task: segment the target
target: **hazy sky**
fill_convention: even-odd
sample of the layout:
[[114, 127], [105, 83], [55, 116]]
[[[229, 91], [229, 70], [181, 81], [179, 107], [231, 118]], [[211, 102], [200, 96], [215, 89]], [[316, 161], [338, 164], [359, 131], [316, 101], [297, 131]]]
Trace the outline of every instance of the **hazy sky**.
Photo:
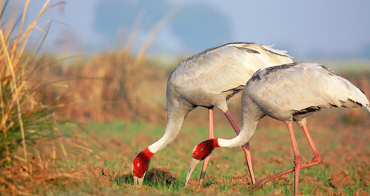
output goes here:
[[[370, 54], [370, 1], [326, 0], [295, 1], [277, 0], [262, 1], [242, 0], [223, 1], [219, 0], [165, 0], [157, 1], [109, 0], [66, 0], [67, 4], [61, 7], [53, 8], [41, 20], [52, 19], [54, 22], [44, 47], [53, 51], [62, 51], [60, 44], [63, 40], [68, 43], [64, 53], [87, 53], [110, 50], [112, 48], [122, 48], [129, 33], [129, 28], [135, 18], [142, 17], [141, 22], [142, 28], [138, 31], [134, 49], [138, 48], [146, 37], [151, 28], [168, 12], [172, 10], [176, 13], [160, 32], [150, 52], [172, 55], [183, 53], [192, 54], [208, 48], [230, 42], [246, 41], [269, 45], [275, 44], [275, 48], [288, 50], [290, 55], [303, 57], [318, 56], [331, 58], [340, 56], [347, 57], [356, 57], [367, 48]], [[41, 7], [42, 0], [32, 0], [28, 15], [31, 19]], [[121, 35], [120, 39], [115, 39], [117, 34]], [[51, 0], [51, 4], [59, 1]], [[23, 1], [18, 1], [21, 6]], [[111, 4], [110, 7], [103, 4]], [[110, 35], [107, 31], [113, 31]], [[99, 24], [98, 19], [102, 19]]]

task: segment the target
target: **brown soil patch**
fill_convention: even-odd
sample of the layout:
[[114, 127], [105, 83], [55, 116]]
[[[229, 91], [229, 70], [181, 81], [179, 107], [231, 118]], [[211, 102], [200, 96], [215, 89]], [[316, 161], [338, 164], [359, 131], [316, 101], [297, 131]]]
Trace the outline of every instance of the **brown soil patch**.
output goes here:
[[282, 191], [280, 189], [276, 189], [271, 192], [269, 193], [272, 195], [284, 195]]
[[362, 189], [360, 189], [356, 190], [353, 194], [353, 196], [368, 196], [370, 193], [369, 193], [366, 191]]
[[251, 183], [249, 173], [248, 175], [244, 175], [244, 176], [240, 173], [242, 172], [237, 171], [234, 175], [231, 180], [231, 183], [232, 185], [247, 186]]
[[[130, 180], [132, 180], [132, 176], [130, 170], [126, 169], [122, 171], [119, 171], [105, 167], [95, 166], [88, 167], [87, 165], [83, 165], [79, 170], [75, 171], [72, 169], [69, 171], [72, 172], [77, 176], [90, 180], [91, 178], [92, 183], [97, 184], [108, 186], [112, 185], [111, 181], [121, 179], [125, 184]], [[151, 185], [167, 183], [165, 184], [169, 186], [177, 181], [179, 174], [174, 172], [174, 173], [169, 170], [169, 167], [164, 167], [155, 165], [150, 169], [146, 173], [145, 179], [149, 181]]]
[[335, 193], [335, 192], [334, 188], [326, 186], [323, 187], [324, 193], [324, 195], [334, 195]]
[[198, 193], [200, 193], [208, 195], [215, 195], [216, 193], [216, 186], [215, 184], [211, 184], [210, 186], [203, 188], [198, 191]]
[[151, 184], [161, 184], [165, 183], [168, 187], [169, 186], [177, 181], [178, 181], [179, 173], [172, 173], [169, 168], [170, 167], [164, 167], [156, 165], [155, 164], [152, 168], [147, 171], [145, 178], [151, 182]]
[[4, 166], [0, 172], [0, 195], [19, 195], [28, 195], [33, 193], [40, 189], [46, 190], [46, 189], [55, 187], [59, 185], [67, 185], [72, 187], [74, 183], [79, 182], [75, 177], [75, 175], [71, 172], [67, 172], [62, 169], [55, 169], [54, 164], [55, 160], [48, 157], [37, 156], [29, 154], [29, 158], [28, 163], [18, 160], [13, 161], [11, 164]]
[[192, 178], [190, 178], [190, 179], [187, 186], [185, 187], [188, 191], [189, 190], [193, 192], [197, 192], [196, 191], [200, 190], [200, 185], [199, 181]]
[[343, 171], [337, 171], [333, 172], [330, 178], [330, 185], [336, 188], [338, 188], [345, 185], [350, 185], [354, 184], [354, 182], [350, 177], [347, 170]]
[[[320, 182], [318, 182], [317, 178], [310, 176], [303, 176], [305, 177], [301, 177], [299, 181], [299, 183], [303, 185], [304, 184], [309, 186], [313, 184], [320, 184]], [[321, 187], [323, 183], [321, 181]]]
[[74, 175], [87, 180], [87, 181], [97, 185], [107, 186], [108, 187], [112, 185], [112, 179], [121, 179], [125, 181], [123, 182], [127, 182], [130, 177], [132, 178], [129, 170], [127, 169], [123, 171], [119, 171], [105, 167], [101, 167], [97, 166], [88, 167], [87, 165], [83, 165], [79, 170], [75, 171], [74, 170]]
[[361, 179], [366, 187], [370, 187], [370, 176], [365, 176]]

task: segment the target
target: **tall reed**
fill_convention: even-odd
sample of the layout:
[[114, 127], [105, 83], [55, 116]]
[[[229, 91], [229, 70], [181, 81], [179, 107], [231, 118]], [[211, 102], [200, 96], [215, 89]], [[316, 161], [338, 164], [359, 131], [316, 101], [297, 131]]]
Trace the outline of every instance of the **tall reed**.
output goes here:
[[[39, 78], [35, 78], [34, 74], [40, 67], [40, 61], [42, 57], [38, 57], [37, 53], [45, 38], [50, 27], [50, 23], [38, 24], [38, 20], [47, 10], [64, 2], [58, 3], [48, 6], [49, 0], [44, 3], [38, 14], [29, 24], [25, 24], [25, 19], [29, 5], [30, 0], [26, 0], [21, 15], [17, 20], [13, 15], [6, 18], [5, 11], [10, 8], [8, 6], [9, 1], [6, 1], [1, 9], [0, 16], [0, 21], [1, 25], [0, 30], [0, 106], [1, 119], [0, 124], [0, 167], [9, 163], [14, 157], [16, 151], [21, 148], [22, 150], [22, 155], [17, 157], [25, 162], [28, 162], [28, 154], [27, 145], [45, 137], [46, 133], [50, 134], [53, 129], [54, 124], [52, 119], [60, 106], [61, 102], [56, 100], [52, 105], [46, 105], [37, 99], [37, 94], [41, 85], [43, 85], [43, 80]], [[35, 44], [31, 47], [27, 45], [31, 34], [35, 30], [41, 31], [41, 35]]]

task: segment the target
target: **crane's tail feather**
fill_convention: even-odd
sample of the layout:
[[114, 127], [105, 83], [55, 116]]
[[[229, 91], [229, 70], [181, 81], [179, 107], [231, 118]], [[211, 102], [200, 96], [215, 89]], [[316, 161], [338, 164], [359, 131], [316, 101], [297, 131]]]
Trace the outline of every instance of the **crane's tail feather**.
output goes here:
[[[369, 101], [366, 96], [364, 92], [358, 88], [346, 79], [339, 76], [340, 80], [344, 83], [348, 91], [348, 100], [353, 103], [349, 103], [348, 101], [342, 104], [343, 107], [349, 106], [350, 107], [362, 106], [365, 107], [370, 113]], [[350, 105], [347, 105], [348, 104]]]
[[263, 45], [262, 48], [264, 48], [266, 50], [270, 51], [270, 52], [278, 54], [284, 56], [291, 58], [293, 58], [292, 56], [288, 55], [286, 50], [280, 50], [272, 48], [274, 45], [270, 46]]
[[369, 105], [365, 105], [366, 109], [370, 112], [370, 108]]

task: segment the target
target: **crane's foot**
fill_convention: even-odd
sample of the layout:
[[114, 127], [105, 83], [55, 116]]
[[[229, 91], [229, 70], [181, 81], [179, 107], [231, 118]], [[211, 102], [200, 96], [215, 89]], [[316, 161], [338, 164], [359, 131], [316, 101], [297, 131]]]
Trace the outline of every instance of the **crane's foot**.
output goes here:
[[256, 182], [248, 188], [248, 190], [251, 194], [253, 193], [264, 186], [268, 181], [269, 178], [265, 178], [265, 179], [260, 180]]

